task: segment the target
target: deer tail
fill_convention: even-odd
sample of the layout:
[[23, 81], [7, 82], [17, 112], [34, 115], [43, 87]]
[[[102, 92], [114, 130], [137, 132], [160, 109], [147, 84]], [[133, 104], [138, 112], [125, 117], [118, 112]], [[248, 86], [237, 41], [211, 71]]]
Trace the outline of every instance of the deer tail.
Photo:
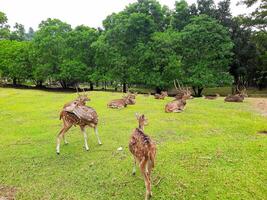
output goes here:
[[63, 116], [63, 111], [60, 112], [59, 120], [61, 120]]

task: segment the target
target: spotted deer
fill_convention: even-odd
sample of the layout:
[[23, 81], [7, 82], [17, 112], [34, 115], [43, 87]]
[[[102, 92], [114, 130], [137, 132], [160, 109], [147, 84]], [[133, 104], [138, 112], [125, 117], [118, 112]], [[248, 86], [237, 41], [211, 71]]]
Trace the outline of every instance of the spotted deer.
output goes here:
[[125, 96], [121, 99], [116, 99], [111, 101], [106, 105], [110, 108], [118, 109], [122, 109], [123, 108], [128, 106], [126, 105], [131, 105], [135, 104], [135, 100], [133, 99], [128, 95], [129, 96]]
[[238, 85], [236, 89], [236, 94], [232, 95], [227, 95], [229, 96], [225, 97], [224, 101], [227, 102], [243, 102], [245, 97], [248, 97], [247, 93], [245, 88], [241, 90], [238, 88]]
[[86, 102], [91, 100], [90, 99], [87, 94], [82, 94], [81, 96], [78, 92], [78, 98], [75, 100], [64, 105], [62, 110], [60, 113], [60, 118], [63, 122], [63, 126], [59, 133], [57, 137], [57, 141], [56, 152], [58, 154], [60, 154], [60, 146], [61, 140], [63, 137], [65, 145], [66, 144], [68, 144], [65, 135], [69, 129], [73, 126], [79, 126], [82, 132], [84, 137], [85, 148], [88, 152], [89, 149], [87, 141], [87, 134], [85, 129], [87, 125], [88, 126], [92, 128], [93, 128], [98, 141], [99, 146], [100, 145], [102, 144], [99, 137], [98, 132], [97, 126], [98, 124], [98, 116], [96, 112], [93, 108], [86, 106]]
[[175, 113], [179, 113], [183, 111], [184, 111], [186, 104], [186, 100], [184, 97], [183, 99], [177, 100], [177, 99], [172, 101], [172, 102], [167, 103], [165, 107], [165, 112], [168, 113], [174, 112]]
[[144, 115], [139, 116], [136, 112], [136, 117], [138, 121], [139, 125], [132, 133], [129, 143], [129, 149], [132, 154], [134, 158], [134, 164], [132, 174], [135, 175], [136, 171], [136, 162], [140, 163], [139, 164], [140, 170], [144, 178], [146, 188], [145, 199], [147, 200], [152, 196], [151, 187], [151, 174], [153, 167], [154, 169], [156, 152], [156, 147], [155, 143], [151, 140], [149, 136], [144, 133], [144, 126], [148, 124], [147, 120]]
[[176, 94], [175, 98], [177, 100], [185, 99], [184, 100], [190, 99], [194, 98], [192, 96], [192, 94], [191, 90], [187, 87], [185, 87], [181, 86], [178, 80], [174, 80], [174, 86], [177, 92], [177, 96]]
[[155, 94], [154, 97], [155, 99], [159, 99], [164, 100], [166, 96], [167, 98], [168, 94], [167, 91], [162, 91], [161, 94]]

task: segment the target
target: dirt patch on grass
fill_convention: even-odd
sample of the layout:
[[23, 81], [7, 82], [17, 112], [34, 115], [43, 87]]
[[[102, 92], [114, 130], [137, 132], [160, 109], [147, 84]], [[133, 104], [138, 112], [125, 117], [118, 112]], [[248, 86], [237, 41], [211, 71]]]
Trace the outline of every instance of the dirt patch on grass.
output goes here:
[[13, 200], [15, 199], [16, 189], [15, 187], [5, 186], [0, 185], [0, 200]]
[[254, 98], [256, 99], [252, 99], [252, 104], [258, 112], [262, 113], [263, 116], [267, 116], [267, 98]]

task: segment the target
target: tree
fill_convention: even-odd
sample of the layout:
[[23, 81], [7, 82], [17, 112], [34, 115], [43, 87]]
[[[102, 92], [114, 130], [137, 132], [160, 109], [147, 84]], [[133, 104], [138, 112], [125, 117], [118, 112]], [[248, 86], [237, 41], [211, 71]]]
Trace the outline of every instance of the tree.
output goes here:
[[[181, 40], [180, 40], [182, 60], [182, 66], [183, 70], [180, 79], [186, 83], [192, 86], [197, 96], [200, 96], [202, 91], [204, 87], [220, 86], [225, 84], [230, 83], [231, 79], [228, 72], [231, 59], [231, 52], [233, 44], [226, 29], [215, 20], [211, 18], [206, 15], [200, 15], [192, 19], [191, 23], [186, 26], [181, 32]], [[185, 80], [184, 77], [188, 77]]]
[[181, 68], [181, 58], [178, 52], [180, 35], [178, 31], [168, 30], [164, 32], [158, 32], [154, 33], [152, 37], [150, 42], [145, 46], [140, 46], [138, 53], [134, 54], [138, 58], [140, 64], [138, 74], [139, 79], [138, 81], [145, 84], [156, 88], [156, 92], [160, 92], [161, 90], [166, 89], [171, 86], [173, 86], [173, 80], [177, 78], [180, 72]]
[[30, 41], [31, 40], [33, 39], [35, 33], [33, 28], [31, 26], [28, 30], [28, 32], [26, 34], [26, 40]]
[[12, 79], [13, 83], [13, 85], [17, 85], [18, 82], [29, 79], [31, 78], [31, 74], [32, 70], [30, 61], [29, 60], [28, 50], [30, 45], [29, 42], [23, 42], [15, 41], [4, 40], [0, 41], [0, 69], [2, 72], [2, 76], [8, 78]]
[[26, 40], [26, 34], [25, 29], [23, 25], [18, 23], [15, 23], [14, 28], [13, 26], [14, 30], [14, 31], [11, 32], [10, 36], [10, 40], [13, 40], [22, 41]]
[[49, 78], [55, 80], [59, 80], [61, 84], [64, 88], [68, 86], [65, 81], [59, 79], [60, 67], [64, 60], [63, 60], [66, 49], [66, 38], [71, 30], [71, 26], [57, 19], [50, 19], [50, 18], [45, 21], [42, 21], [39, 26], [39, 30], [35, 33], [33, 41], [33, 46], [32, 55], [34, 66], [33, 72], [34, 78], [39, 86], [42, 86], [42, 83]]
[[[93, 75], [95, 70], [94, 49], [91, 47], [92, 43], [96, 41], [98, 37], [99, 33], [96, 29], [91, 28], [84, 26], [78, 26], [73, 30], [69, 32], [66, 38], [66, 47], [64, 55], [64, 60], [67, 60], [67, 62], [76, 63], [81, 63], [81, 67], [85, 65], [84, 72], [80, 74], [80, 80], [87, 81], [90, 83], [90, 89], [93, 90], [93, 85], [94, 77]], [[62, 77], [62, 73], [61, 76], [59, 77]], [[75, 80], [79, 81], [78, 79]]]
[[7, 25], [8, 18], [6, 17], [5, 13], [4, 13], [0, 11], [0, 40], [4, 39], [8, 39], [10, 34], [9, 25]]
[[189, 23], [190, 19], [191, 16], [189, 7], [186, 1], [185, 0], [175, 1], [175, 8], [172, 16], [172, 20], [171, 23], [173, 28], [179, 31], [180, 31]]

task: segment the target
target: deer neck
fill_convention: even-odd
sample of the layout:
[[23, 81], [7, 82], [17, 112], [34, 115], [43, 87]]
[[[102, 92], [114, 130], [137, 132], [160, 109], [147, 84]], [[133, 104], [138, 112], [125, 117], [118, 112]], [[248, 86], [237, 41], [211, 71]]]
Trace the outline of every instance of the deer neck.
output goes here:
[[144, 125], [139, 124], [139, 127], [138, 128], [143, 131], [144, 131]]

